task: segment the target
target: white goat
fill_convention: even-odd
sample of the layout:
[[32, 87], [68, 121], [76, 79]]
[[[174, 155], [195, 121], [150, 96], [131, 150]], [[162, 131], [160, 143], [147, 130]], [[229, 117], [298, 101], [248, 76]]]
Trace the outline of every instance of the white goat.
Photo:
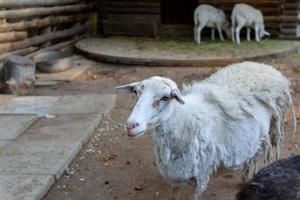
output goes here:
[[168, 78], [154, 77], [141, 81], [117, 87], [120, 91], [136, 93], [138, 100], [132, 112], [127, 121], [126, 126], [129, 136], [139, 136], [154, 128], [155, 153], [157, 165], [161, 173], [171, 184], [173, 188], [173, 199], [177, 196], [179, 183], [195, 183], [195, 199], [199, 199], [206, 187], [210, 176], [220, 166], [230, 169], [244, 169], [244, 174], [249, 176], [251, 163], [255, 164], [259, 154], [263, 154], [265, 162], [269, 161], [272, 146], [276, 146], [278, 151], [283, 132], [284, 111], [287, 103], [293, 106], [289, 90], [289, 81], [278, 71], [269, 66], [252, 62], [237, 63], [222, 69], [204, 81], [196, 82], [189, 86], [184, 86], [182, 94], [178, 89], [176, 83]]
[[230, 32], [229, 23], [223, 11], [214, 7], [209, 5], [203, 4], [204, 5], [200, 5], [195, 9], [194, 14], [194, 26], [195, 24], [194, 31], [194, 39], [199, 45], [201, 42], [201, 33], [204, 27], [208, 27], [211, 28], [211, 36], [212, 40], [215, 40], [215, 29], [217, 29], [221, 40], [224, 41], [224, 36], [223, 38], [222, 30], [224, 30], [226, 34], [229, 39], [231, 37]]
[[240, 44], [240, 32], [243, 27], [247, 27], [247, 40], [250, 41], [250, 33], [252, 27], [255, 31], [255, 37], [257, 42], [259, 42], [264, 36], [268, 36], [271, 34], [265, 31], [265, 29], [263, 15], [261, 11], [252, 7], [252, 6], [245, 4], [236, 4], [233, 9], [231, 17], [232, 25], [231, 31], [232, 37], [231, 35], [232, 40], [239, 44]]

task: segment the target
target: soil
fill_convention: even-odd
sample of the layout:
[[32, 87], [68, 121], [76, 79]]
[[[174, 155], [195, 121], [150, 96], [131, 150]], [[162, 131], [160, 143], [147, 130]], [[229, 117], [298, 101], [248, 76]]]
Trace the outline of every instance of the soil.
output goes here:
[[[119, 95], [115, 106], [111, 112], [99, 126], [90, 141], [77, 156], [70, 166], [68, 175], [62, 177], [52, 188], [46, 196], [44, 200], [121, 200], [149, 200], [158, 199], [165, 200], [170, 198], [171, 190], [170, 186], [164, 178], [162, 178], [155, 164], [155, 160], [153, 152], [153, 143], [150, 133], [138, 138], [128, 138], [124, 130], [124, 123], [130, 112], [134, 104], [134, 98], [127, 95]], [[116, 94], [114, 87], [122, 84], [139, 80], [155, 75], [166, 76], [170, 77], [180, 85], [184, 82], [188, 83], [194, 80], [203, 79], [215, 71], [217, 69], [211, 68], [201, 68], [191, 67], [187, 68], [153, 67], [136, 67], [122, 66], [84, 61], [83, 63], [92, 65], [90, 69], [75, 80], [71, 82], [49, 87], [37, 88], [35, 92], [36, 95], [52, 95], [83, 94], [89, 93], [94, 94]], [[227, 200], [234, 199], [236, 193], [239, 189], [241, 183], [239, 177], [225, 176], [213, 176], [210, 181], [207, 189], [203, 195], [203, 200]], [[277, 66], [284, 73], [292, 79], [294, 83], [296, 94], [296, 105], [299, 105], [300, 88], [299, 79], [300, 71], [298, 71], [300, 64], [297, 59], [286, 59], [279, 61], [269, 61]], [[287, 135], [282, 145], [281, 156], [285, 157], [299, 152], [300, 138], [300, 130], [296, 136]], [[181, 190], [181, 200], [192, 199], [192, 186], [184, 186]], [[85, 59], [78, 59], [79, 63]]]

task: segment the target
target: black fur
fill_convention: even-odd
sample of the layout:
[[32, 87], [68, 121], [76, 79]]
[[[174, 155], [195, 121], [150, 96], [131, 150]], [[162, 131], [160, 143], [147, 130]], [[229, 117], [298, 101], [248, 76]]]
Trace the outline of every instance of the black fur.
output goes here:
[[300, 200], [300, 156], [292, 156], [286, 159], [279, 160], [260, 170], [242, 189], [237, 195], [237, 200]]

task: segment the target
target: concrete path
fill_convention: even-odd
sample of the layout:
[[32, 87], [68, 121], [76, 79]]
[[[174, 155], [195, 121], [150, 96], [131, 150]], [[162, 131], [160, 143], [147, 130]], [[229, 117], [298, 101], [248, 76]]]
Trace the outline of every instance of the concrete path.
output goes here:
[[0, 200], [30, 200], [41, 199], [55, 182], [61, 176], [66, 172], [71, 161], [81, 149], [83, 144], [89, 139], [105, 114], [108, 114], [115, 102], [115, 95], [81, 95], [79, 96], [47, 97], [18, 97], [0, 96]]

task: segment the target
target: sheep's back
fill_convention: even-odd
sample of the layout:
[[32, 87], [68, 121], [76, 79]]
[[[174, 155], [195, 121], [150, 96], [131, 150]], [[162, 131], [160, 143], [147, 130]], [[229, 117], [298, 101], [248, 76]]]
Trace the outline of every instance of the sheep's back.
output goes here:
[[249, 95], [258, 94], [264, 92], [269, 92], [271, 96], [275, 97], [283, 95], [289, 88], [290, 84], [289, 80], [282, 75], [279, 71], [268, 65], [251, 62], [244, 62], [242, 63], [230, 65], [220, 70], [205, 80], [206, 83], [216, 85], [227, 88], [233, 93]]
[[257, 9], [253, 8], [253, 7], [246, 4], [239, 4], [235, 5], [232, 12], [233, 16], [231, 17], [237, 17], [234, 15], [240, 15], [242, 16], [249, 21], [256, 21], [263, 22], [263, 15], [261, 11]]

